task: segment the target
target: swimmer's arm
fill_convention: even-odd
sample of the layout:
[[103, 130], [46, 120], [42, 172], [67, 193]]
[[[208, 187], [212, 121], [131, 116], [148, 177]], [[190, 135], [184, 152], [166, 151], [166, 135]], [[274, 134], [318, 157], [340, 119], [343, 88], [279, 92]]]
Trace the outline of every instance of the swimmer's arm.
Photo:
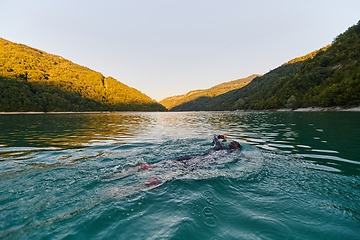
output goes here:
[[211, 149], [216, 151], [220, 150], [223, 150], [225, 148], [223, 144], [218, 140], [221, 138], [223, 138], [225, 141], [226, 137], [226, 136], [214, 134], [214, 137], [213, 141], [215, 145], [215, 146]]
[[216, 145], [220, 143], [218, 139], [218, 136], [220, 135], [214, 134], [213, 141], [214, 144]]
[[125, 171], [123, 171], [119, 173], [114, 174], [113, 177], [124, 177], [128, 175], [132, 172], [137, 171], [139, 171], [141, 167], [141, 165], [139, 166], [133, 167]]
[[154, 165], [153, 164], [149, 164], [145, 163], [146, 164], [142, 164], [138, 166], [133, 167], [129, 169], [113, 175], [113, 177], [122, 177], [126, 176], [135, 171], [148, 170], [150, 170], [154, 168]]

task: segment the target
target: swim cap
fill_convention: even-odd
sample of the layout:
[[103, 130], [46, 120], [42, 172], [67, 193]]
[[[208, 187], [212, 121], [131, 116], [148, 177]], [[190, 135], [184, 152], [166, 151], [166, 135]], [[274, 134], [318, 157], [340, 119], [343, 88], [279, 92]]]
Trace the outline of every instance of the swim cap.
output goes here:
[[236, 149], [234, 150], [240, 149], [241, 149], [241, 148], [240, 144], [236, 141], [232, 141], [231, 143], [230, 141], [229, 148], [232, 149]]

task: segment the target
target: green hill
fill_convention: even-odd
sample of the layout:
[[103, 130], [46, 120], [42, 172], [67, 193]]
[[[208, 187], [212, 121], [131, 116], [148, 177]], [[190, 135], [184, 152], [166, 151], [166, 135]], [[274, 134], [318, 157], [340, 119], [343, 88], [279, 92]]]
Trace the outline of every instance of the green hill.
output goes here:
[[[238, 109], [240, 105], [244, 104], [247, 99], [255, 95], [257, 95], [258, 91], [263, 92], [266, 87], [271, 84], [279, 78], [292, 74], [300, 67], [300, 62], [294, 62], [296, 63], [286, 64], [273, 70], [266, 74], [260, 77], [257, 77], [251, 81], [248, 85], [242, 88], [231, 91], [213, 98], [209, 97], [201, 97], [193, 101], [188, 102], [175, 107], [170, 110], [172, 111], [217, 111]], [[265, 81], [267, 84], [264, 85]]]
[[183, 104], [187, 102], [193, 101], [201, 97], [207, 97], [212, 98], [225, 93], [231, 91], [235, 89], [241, 88], [245, 86], [251, 82], [255, 77], [262, 76], [260, 75], [254, 74], [248, 77], [236, 80], [219, 84], [215, 86], [208, 89], [191, 91], [185, 94], [166, 98], [159, 102], [168, 109], [171, 109], [179, 105]]
[[243, 88], [231, 91], [213, 98], [199, 98], [193, 101], [177, 106], [171, 110], [176, 111], [205, 110], [234, 110], [239, 109], [248, 110], [252, 109], [257, 110], [266, 109], [295, 108], [315, 106], [320, 106], [324, 107], [333, 106], [351, 106], [360, 104], [360, 20], [357, 24], [351, 27], [345, 32], [336, 37], [332, 44], [326, 47], [302, 57], [294, 59], [260, 77], [255, 78], [252, 82]]
[[[190, 111], [194, 110], [201, 111], [201, 110], [208, 111], [213, 110], [217, 111], [226, 110], [231, 110], [238, 109], [248, 102], [245, 102], [255, 96], [261, 96], [266, 89], [270, 86], [276, 83], [279, 79], [289, 75], [293, 74], [300, 68], [301, 62], [307, 59], [315, 56], [320, 50], [318, 50], [304, 56], [293, 59], [279, 67], [273, 70], [262, 76], [259, 76], [255, 78], [246, 86], [242, 88], [231, 91], [213, 98], [209, 97], [202, 97], [190, 102], [188, 102], [173, 108], [172, 111]], [[321, 49], [325, 51], [327, 47]]]
[[111, 77], [105, 77], [100, 73], [74, 63], [59, 56], [54, 55], [20, 44], [13, 43], [4, 39], [0, 38], [0, 111], [39, 111], [43, 112], [54, 111], [158, 111], [166, 111], [164, 107], [141, 92], [122, 83]]

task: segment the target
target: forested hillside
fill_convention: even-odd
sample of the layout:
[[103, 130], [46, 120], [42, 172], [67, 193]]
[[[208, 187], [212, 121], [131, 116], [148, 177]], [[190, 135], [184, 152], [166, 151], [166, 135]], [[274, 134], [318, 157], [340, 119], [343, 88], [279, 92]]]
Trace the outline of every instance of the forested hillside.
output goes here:
[[[265, 82], [269, 84], [275, 81], [279, 78], [292, 74], [300, 67], [300, 62], [286, 64], [273, 70], [261, 77], [257, 77], [250, 83], [246, 86], [242, 88], [231, 91], [213, 98], [207, 97], [201, 97], [193, 101], [188, 102], [173, 108], [171, 111], [209, 111], [213, 110], [215, 111], [228, 110], [239, 109], [241, 105], [245, 103], [245, 99], [249, 98], [254, 95], [258, 94], [258, 91], [263, 92], [267, 85], [264, 85]], [[241, 97], [238, 95], [241, 94]]]
[[[205, 97], [199, 98], [195, 100], [178, 106], [172, 109], [172, 111], [205, 110], [205, 111], [214, 110], [218, 111], [223, 110], [227, 110], [240, 109], [245, 103], [245, 99], [250, 99], [254, 96], [261, 94], [270, 86], [274, 84], [279, 79], [289, 75], [293, 74], [300, 68], [301, 62], [307, 59], [314, 57], [318, 52], [322, 50], [326, 50], [328, 46], [321, 49], [308, 54], [304, 56], [293, 59], [279, 67], [273, 70], [262, 76], [257, 77], [250, 82], [246, 87], [232, 91], [226, 93], [213, 98]], [[241, 97], [238, 96], [241, 94]]]
[[163, 100], [159, 102], [168, 109], [171, 109], [177, 106], [197, 99], [201, 97], [208, 97], [212, 98], [235, 89], [241, 88], [245, 86], [251, 82], [255, 77], [259, 76], [261, 75], [254, 74], [248, 77], [236, 80], [219, 84], [215, 86], [208, 89], [191, 91], [186, 94], [170, 97], [163, 99]]
[[261, 77], [257, 77], [249, 84], [243, 88], [226, 93], [213, 98], [200, 98], [193, 101], [177, 106], [171, 110], [176, 111], [201, 110], [229, 110], [244, 109], [242, 110], [254, 109], [258, 110], [263, 109], [296, 108], [314, 106], [347, 106], [360, 105], [360, 20], [357, 24], [351, 27], [345, 32], [336, 37], [331, 45], [313, 53], [307, 55], [303, 57], [297, 58], [273, 70]]
[[0, 38], [0, 111], [40, 111], [42, 112], [55, 111], [162, 111], [167, 109], [139, 91], [124, 84], [110, 77], [105, 77], [100, 73], [74, 63], [59, 56], [54, 55], [20, 44], [13, 43], [4, 39]]

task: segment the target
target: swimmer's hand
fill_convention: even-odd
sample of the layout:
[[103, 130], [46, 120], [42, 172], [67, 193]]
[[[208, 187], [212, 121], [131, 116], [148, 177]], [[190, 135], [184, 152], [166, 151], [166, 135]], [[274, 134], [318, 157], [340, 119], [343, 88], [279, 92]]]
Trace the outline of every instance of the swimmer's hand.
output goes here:
[[227, 137], [224, 135], [218, 135], [218, 139], [222, 139], [226, 140]]

